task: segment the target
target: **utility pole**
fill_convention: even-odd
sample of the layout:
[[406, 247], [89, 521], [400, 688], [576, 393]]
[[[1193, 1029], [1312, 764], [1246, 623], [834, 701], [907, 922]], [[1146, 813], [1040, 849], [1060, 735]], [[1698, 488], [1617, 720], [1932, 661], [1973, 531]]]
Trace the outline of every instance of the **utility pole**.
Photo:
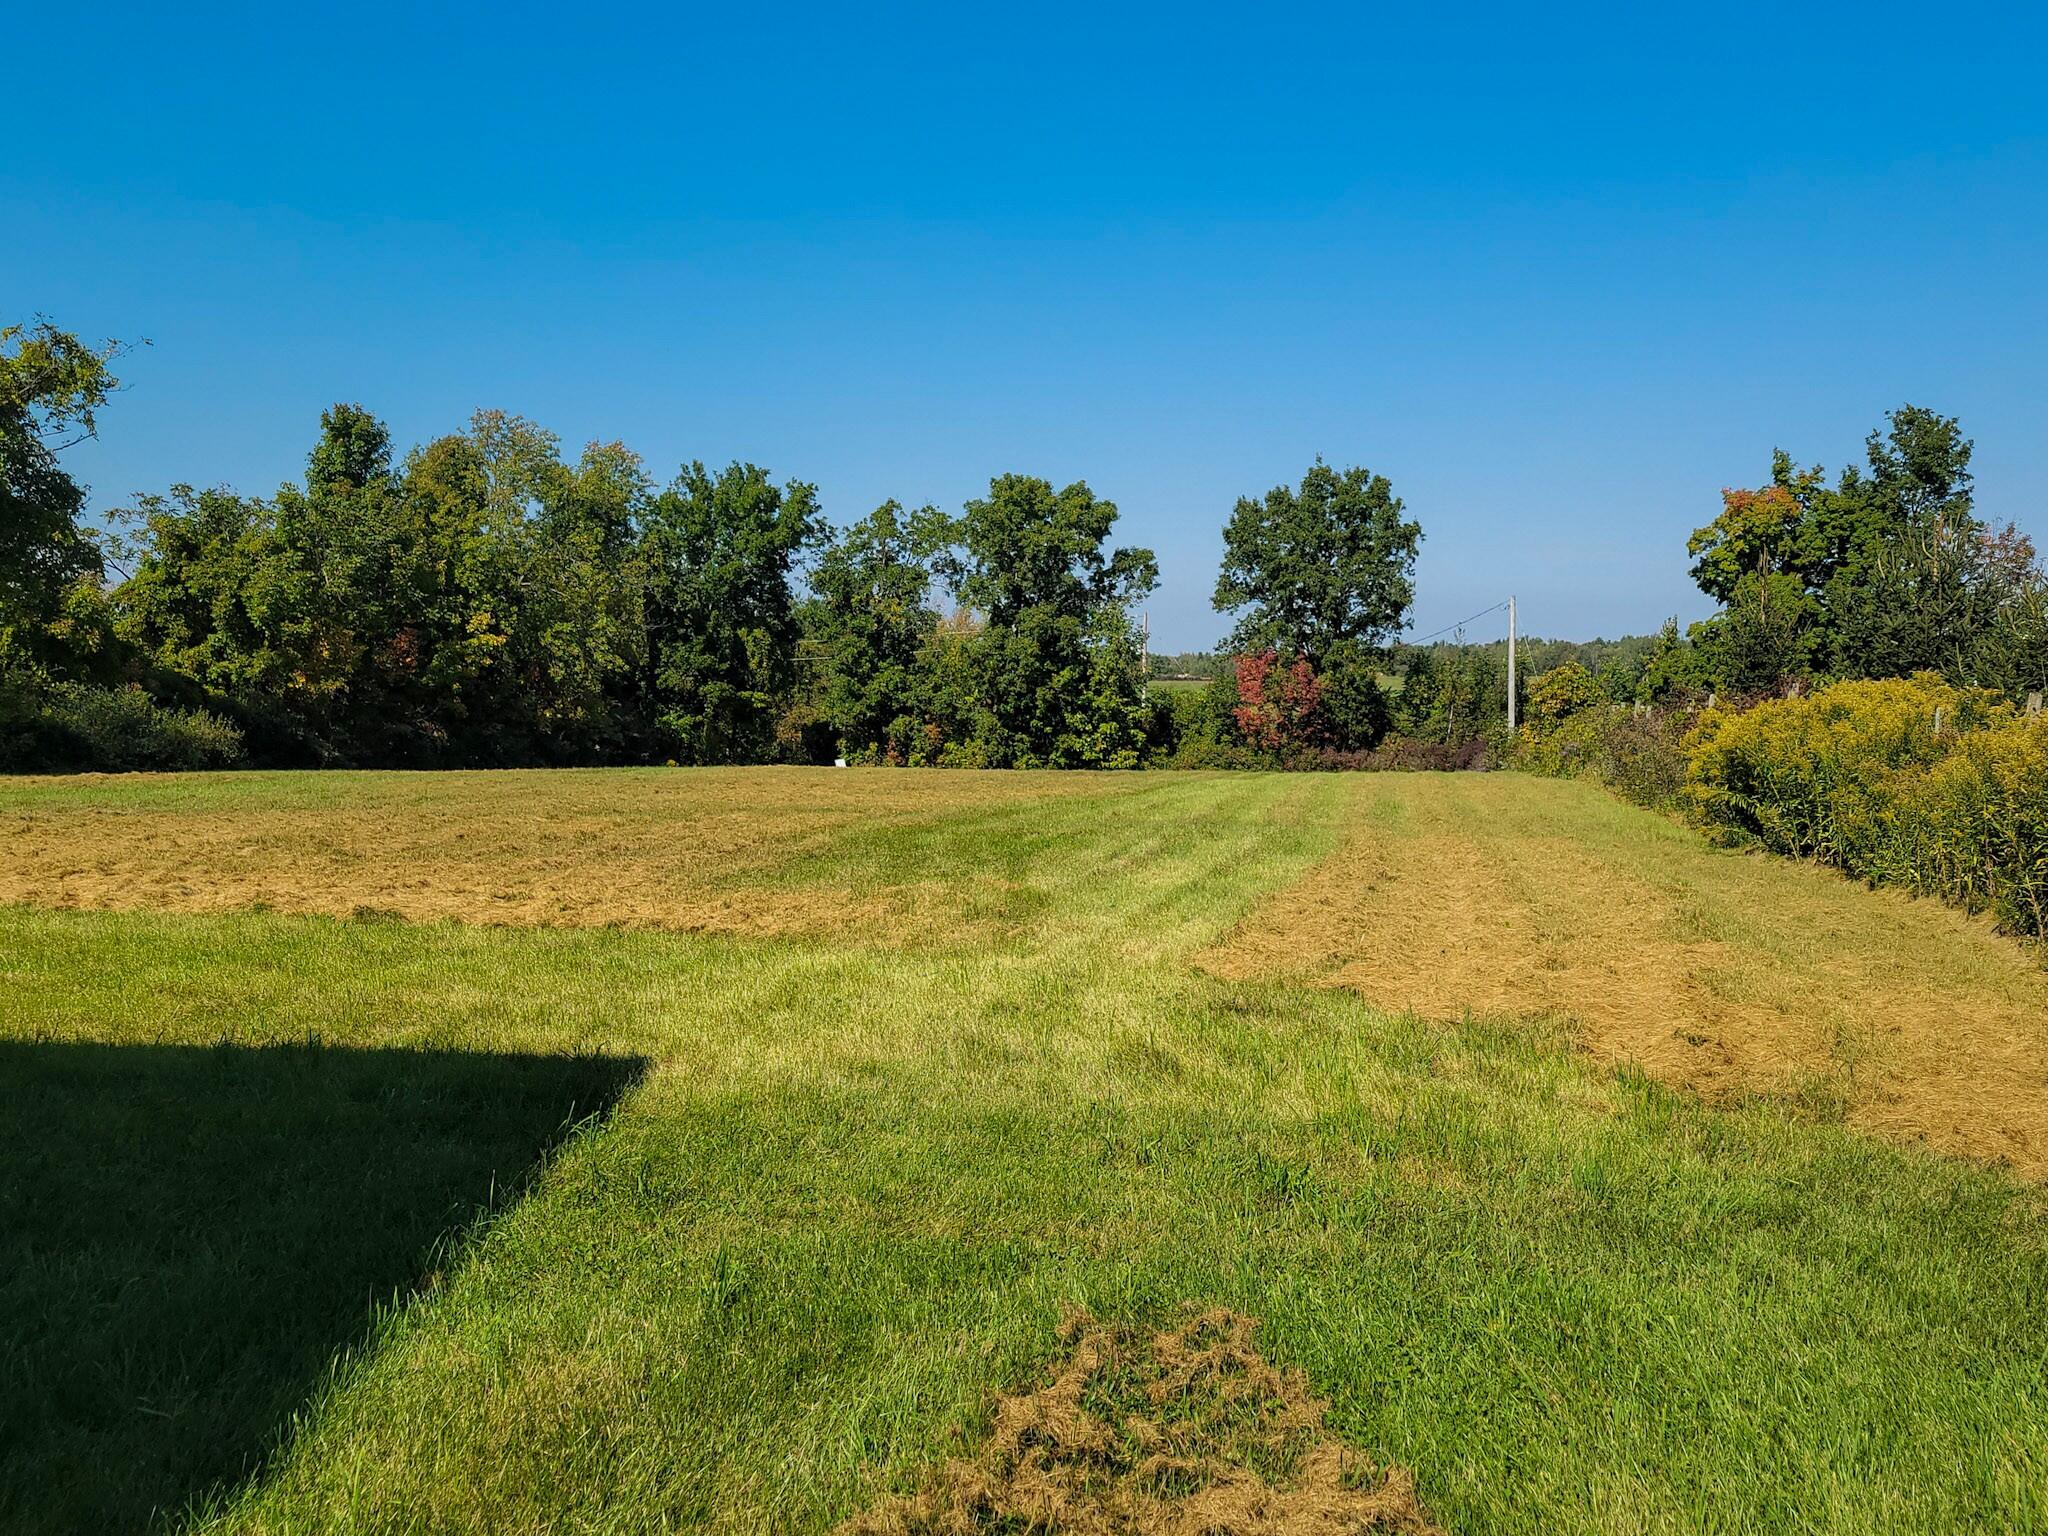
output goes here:
[[1512, 594], [1508, 601], [1507, 691], [1507, 721], [1511, 733], [1517, 726], [1516, 645], [1516, 600]]
[[1149, 670], [1149, 608], [1144, 611], [1143, 624], [1141, 679], [1144, 690], [1149, 696], [1150, 675]]

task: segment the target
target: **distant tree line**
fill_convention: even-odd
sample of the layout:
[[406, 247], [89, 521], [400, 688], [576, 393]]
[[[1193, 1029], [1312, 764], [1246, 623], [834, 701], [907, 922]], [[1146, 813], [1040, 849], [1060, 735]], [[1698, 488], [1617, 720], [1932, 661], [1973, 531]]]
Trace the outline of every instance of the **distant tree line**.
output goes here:
[[[623, 443], [593, 443], [569, 458], [554, 435], [504, 412], [479, 411], [466, 428], [396, 456], [385, 424], [353, 403], [325, 411], [302, 478], [264, 497], [182, 484], [118, 510], [104, 535], [83, 522], [84, 495], [57, 460], [108, 401], [117, 353], [41, 324], [0, 334], [0, 767], [201, 766], [227, 764], [423, 766], [608, 763], [872, 762], [911, 765], [1126, 768], [1175, 758], [1182, 724], [1166, 697], [1151, 692], [1132, 608], [1158, 581], [1152, 552], [1112, 543], [1118, 508], [1086, 486], [1007, 473], [955, 513], [888, 502], [844, 529], [826, 523], [815, 488], [750, 465], [689, 463], [663, 485]], [[1315, 465], [1301, 485], [1238, 504], [1217, 604], [1236, 615], [1247, 655], [1277, 658], [1271, 710], [1294, 735], [1326, 747], [1370, 746], [1386, 725], [1376, 672], [1411, 600], [1416, 528], [1382, 477]], [[1276, 745], [1276, 726], [1252, 714], [1225, 722], [1241, 742]]]
[[[180, 485], [114, 512], [110, 532], [92, 530], [59, 453], [94, 430], [120, 354], [44, 324], [0, 330], [0, 767], [833, 762], [999, 767], [1310, 766], [1473, 759], [1469, 745], [1501, 738], [1510, 684], [1500, 643], [1403, 646], [1421, 532], [1384, 476], [1316, 461], [1297, 484], [1238, 500], [1228, 519], [1214, 605], [1234, 626], [1218, 652], [1148, 657], [1130, 614], [1158, 580], [1151, 552], [1113, 544], [1118, 508], [1083, 484], [1004, 474], [955, 513], [888, 502], [846, 527], [827, 523], [814, 487], [749, 464], [686, 464], [663, 485], [623, 443], [592, 443], [571, 459], [554, 435], [519, 417], [483, 410], [463, 429], [396, 456], [386, 426], [353, 403], [323, 412], [303, 477], [265, 497]], [[1524, 640], [1513, 687], [1569, 666], [1603, 699], [1654, 704], [1928, 669], [2017, 696], [2048, 684], [2048, 584], [2026, 538], [1974, 516], [1967, 443], [1954, 421], [1906, 406], [1834, 484], [1778, 453], [1770, 486], [1725, 493], [1722, 515], [1692, 536], [1695, 577], [1722, 609], [1687, 632], [1582, 643]], [[1208, 679], [1202, 688], [1156, 689], [1147, 676]]]
[[1212, 651], [1164, 653], [1154, 651], [1148, 655], [1148, 673], [1151, 678], [1167, 680], [1209, 680], [1221, 675], [1229, 669], [1228, 659]]
[[[1988, 689], [2019, 705], [2048, 690], [2048, 575], [2032, 542], [2010, 522], [1993, 523], [1975, 511], [1970, 442], [1955, 419], [1907, 404], [1867, 437], [1863, 465], [1850, 465], [1831, 481], [1819, 466], [1801, 469], [1785, 451], [1775, 452], [1768, 485], [1724, 490], [1720, 514], [1690, 536], [1691, 574], [1718, 612], [1682, 631], [1674, 618], [1655, 636], [1582, 644], [1524, 641], [1518, 650], [1521, 718], [1555, 723], [1595, 702], [1683, 708], [1717, 700], [1735, 703], [1812, 691], [1838, 681], [1884, 680], [1936, 673], [1952, 687]], [[1403, 650], [1393, 663], [1402, 680], [1395, 717], [1398, 727], [1434, 740], [1453, 733], [1460, 716], [1485, 734], [1504, 722], [1506, 689], [1504, 643]]]

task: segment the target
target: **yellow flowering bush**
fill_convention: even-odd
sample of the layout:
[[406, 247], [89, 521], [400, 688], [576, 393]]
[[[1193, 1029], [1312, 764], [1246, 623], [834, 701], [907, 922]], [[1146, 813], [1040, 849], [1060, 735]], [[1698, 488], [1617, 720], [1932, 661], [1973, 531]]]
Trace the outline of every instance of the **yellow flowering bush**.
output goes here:
[[1767, 701], [1743, 712], [1709, 710], [1689, 737], [1684, 805], [1695, 821], [1714, 832], [1792, 856], [1817, 858], [1870, 880], [1942, 897], [1975, 910], [1989, 908], [2011, 930], [2041, 936], [2048, 899], [2048, 721], [2022, 717], [1991, 691], [1956, 688], [1932, 673], [1904, 679], [1839, 683], [1806, 697]]
[[2016, 720], [1962, 737], [1953, 753], [1929, 771], [1921, 821], [1924, 828], [1920, 865], [1926, 876], [1920, 887], [1975, 909], [1989, 908], [2009, 931], [2048, 936], [2048, 715]]

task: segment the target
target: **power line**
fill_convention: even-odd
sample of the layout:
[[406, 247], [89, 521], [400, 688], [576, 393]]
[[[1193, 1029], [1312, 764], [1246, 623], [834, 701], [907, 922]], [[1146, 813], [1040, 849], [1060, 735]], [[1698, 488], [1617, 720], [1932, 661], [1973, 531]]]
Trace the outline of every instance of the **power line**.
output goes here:
[[1427, 635], [1406, 640], [1402, 643], [1410, 645], [1421, 645], [1441, 636], [1463, 628], [1463, 626], [1477, 619], [1508, 608], [1512, 600], [1504, 600], [1465, 618]]

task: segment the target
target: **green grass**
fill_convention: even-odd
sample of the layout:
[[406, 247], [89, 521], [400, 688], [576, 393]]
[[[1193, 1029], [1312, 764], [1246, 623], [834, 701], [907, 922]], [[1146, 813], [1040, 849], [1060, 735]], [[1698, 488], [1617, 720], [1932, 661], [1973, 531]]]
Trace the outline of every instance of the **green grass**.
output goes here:
[[[2011, 1177], [1875, 1142], [1781, 1104], [1718, 1112], [1588, 1063], [1541, 1030], [1390, 1019], [1346, 994], [1203, 977], [1189, 956], [1338, 842], [1355, 793], [1338, 778], [1166, 776], [1113, 798], [990, 808], [846, 835], [776, 875], [862, 885], [925, 879], [972, 887], [966, 922], [893, 947], [240, 916], [0, 912], [1, 1102], [31, 1109], [2, 1134], [0, 1528], [103, 1529], [55, 1486], [120, 1512], [195, 1500], [174, 1523], [231, 1531], [819, 1531], [974, 1440], [990, 1393], [1034, 1379], [1064, 1307], [1157, 1322], [1187, 1302], [1224, 1303], [1263, 1318], [1262, 1344], [1330, 1399], [1332, 1426], [1371, 1455], [1411, 1465], [1430, 1509], [1454, 1531], [1974, 1530], [2048, 1528], [2048, 1206]], [[212, 1202], [260, 1208], [218, 1243], [192, 1220]], [[156, 1339], [166, 1364], [140, 1389], [131, 1334]], [[223, 1345], [218, 1332], [284, 1309], [307, 1316]], [[301, 1303], [304, 1276], [335, 1276], [333, 1306]], [[233, 1399], [237, 1412], [185, 1417], [184, 1401]], [[137, 1288], [160, 1294], [146, 1315], [121, 1315]], [[424, 1217], [383, 1219], [397, 1189]]]

